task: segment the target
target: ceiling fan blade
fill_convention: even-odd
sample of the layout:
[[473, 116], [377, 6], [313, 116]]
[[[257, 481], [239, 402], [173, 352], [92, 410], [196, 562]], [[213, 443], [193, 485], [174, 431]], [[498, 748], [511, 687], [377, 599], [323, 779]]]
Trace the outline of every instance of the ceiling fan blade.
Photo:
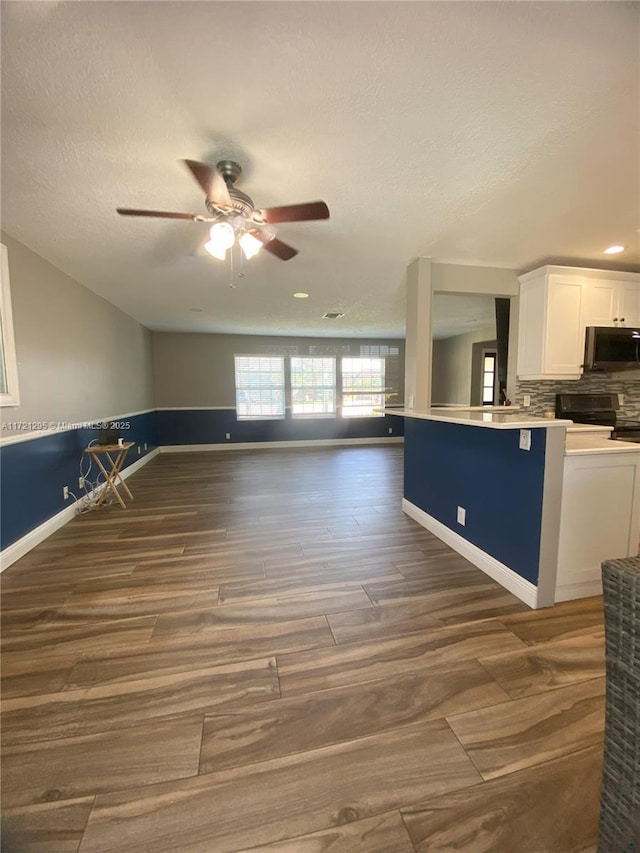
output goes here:
[[225, 180], [219, 172], [208, 165], [197, 161], [188, 160], [184, 160], [184, 162], [189, 169], [196, 180], [205, 193], [206, 197], [213, 202], [216, 206], [227, 207], [231, 205], [231, 200]]
[[248, 233], [260, 241], [265, 249], [279, 258], [285, 261], [290, 259], [297, 255], [298, 251], [284, 242], [257, 228], [248, 230]]
[[325, 202], [321, 201], [312, 202], [293, 205], [266, 208], [258, 211], [266, 223], [273, 224], [285, 222], [307, 221], [311, 220], [328, 219], [330, 215], [329, 210]]
[[295, 249], [277, 238], [273, 238], [264, 244], [264, 249], [284, 261], [286, 261], [294, 257], [298, 254], [298, 250]]
[[199, 217], [195, 215], [186, 213], [161, 211], [155, 211], [121, 208], [117, 208], [117, 212], [121, 215], [130, 216], [151, 217], [177, 219], [197, 221]]

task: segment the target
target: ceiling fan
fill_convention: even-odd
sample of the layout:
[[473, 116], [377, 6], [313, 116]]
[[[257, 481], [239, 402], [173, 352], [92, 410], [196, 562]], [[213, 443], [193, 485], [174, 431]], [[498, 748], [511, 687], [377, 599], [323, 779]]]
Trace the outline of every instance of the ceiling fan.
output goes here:
[[275, 237], [274, 230], [268, 226], [278, 223], [329, 219], [329, 210], [325, 202], [319, 201], [276, 207], [257, 209], [250, 197], [238, 189], [235, 184], [242, 171], [241, 166], [232, 160], [220, 160], [215, 169], [206, 164], [191, 160], [183, 160], [204, 192], [208, 216], [187, 213], [117, 208], [117, 212], [122, 215], [190, 220], [197, 222], [211, 222], [210, 239], [203, 247], [214, 256], [224, 261], [227, 249], [231, 248], [237, 240], [247, 258], [252, 257], [262, 248], [284, 261], [288, 260], [298, 254], [297, 250]]

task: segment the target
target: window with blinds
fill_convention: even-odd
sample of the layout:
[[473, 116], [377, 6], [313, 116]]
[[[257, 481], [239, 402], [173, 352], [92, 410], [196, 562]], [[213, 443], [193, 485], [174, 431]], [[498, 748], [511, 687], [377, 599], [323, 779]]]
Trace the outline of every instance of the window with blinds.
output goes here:
[[342, 385], [342, 417], [369, 417], [384, 416], [385, 368], [385, 358], [342, 358], [341, 363]]
[[291, 408], [293, 417], [306, 417], [335, 415], [336, 407], [336, 359], [331, 357], [291, 357], [290, 363], [291, 371]]
[[283, 419], [285, 415], [285, 391], [284, 358], [273, 356], [235, 356], [236, 413], [238, 420], [269, 419]]

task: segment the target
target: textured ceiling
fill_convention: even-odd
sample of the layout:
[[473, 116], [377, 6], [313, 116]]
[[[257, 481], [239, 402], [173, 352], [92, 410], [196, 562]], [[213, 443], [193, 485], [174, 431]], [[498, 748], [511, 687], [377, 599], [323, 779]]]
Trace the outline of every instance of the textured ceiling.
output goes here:
[[[404, 271], [414, 256], [432, 256], [435, 261], [529, 269], [547, 260], [602, 265], [604, 247], [618, 241], [630, 247], [620, 268], [640, 263], [638, 3], [596, 2], [2, 2], [2, 226], [8, 233], [151, 328], [202, 331], [384, 336], [404, 334]], [[331, 210], [330, 221], [281, 225], [277, 235], [301, 251], [286, 264], [264, 253], [247, 264], [231, 289], [229, 266], [201, 254], [207, 226], [187, 222], [120, 218], [116, 205], [204, 213], [201, 191], [178, 159], [189, 158], [214, 162], [223, 157], [237, 158], [245, 171], [238, 185], [262, 207], [324, 198]], [[326, 311], [346, 312], [342, 321], [321, 320]], [[309, 300], [291, 299], [297, 290], [308, 291]]]

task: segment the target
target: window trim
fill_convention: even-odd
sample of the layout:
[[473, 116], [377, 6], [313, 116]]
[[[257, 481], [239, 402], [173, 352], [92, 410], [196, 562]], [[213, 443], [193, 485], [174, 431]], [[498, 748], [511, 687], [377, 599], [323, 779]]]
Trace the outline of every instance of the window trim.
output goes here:
[[[482, 366], [480, 376], [481, 385], [480, 390], [480, 398], [482, 406], [491, 406], [495, 405], [496, 395], [497, 371], [497, 352], [495, 348], [483, 348], [481, 357], [482, 361]], [[486, 378], [489, 374], [492, 378], [491, 393], [491, 401], [485, 401], [485, 389], [490, 386], [485, 386]], [[485, 367], [485, 361], [488, 357], [493, 360], [493, 370], [488, 371]]]
[[[386, 356], [342, 356], [340, 362], [340, 385], [341, 417], [347, 419], [385, 417], [386, 370]], [[345, 391], [344, 372], [344, 360], [357, 361], [380, 361], [382, 364], [382, 383], [379, 391], [355, 391], [349, 390]], [[353, 407], [344, 405], [345, 393], [352, 396], [366, 396], [379, 395], [381, 399], [380, 408], [380, 412], [373, 411], [369, 414], [346, 414], [344, 413]]]
[[[276, 355], [246, 354], [234, 354], [234, 379], [236, 399], [236, 417], [238, 421], [284, 420], [286, 416], [286, 387], [285, 364], [285, 357]], [[264, 414], [241, 415], [239, 412], [238, 397], [238, 392], [251, 389], [239, 388], [237, 382], [237, 359], [261, 359], [278, 360], [281, 365], [282, 384], [278, 388], [282, 393], [282, 413], [272, 415]]]
[[[330, 355], [313, 356], [311, 355], [305, 355], [301, 356], [289, 356], [289, 375], [290, 407], [291, 415], [292, 419], [300, 420], [319, 419], [333, 419], [337, 417], [338, 397], [337, 360], [336, 356]], [[333, 385], [294, 385], [293, 380], [293, 363], [294, 359], [303, 360], [320, 360], [324, 361], [331, 360], [333, 363]], [[295, 412], [293, 399], [294, 391], [299, 389], [320, 390], [333, 390], [333, 410], [330, 412]]]
[[6, 392], [0, 392], [0, 406], [16, 406], [20, 405], [18, 374], [18, 367], [15, 343], [11, 297], [7, 248], [4, 244], [0, 244], [1, 250], [0, 273], [0, 304], [1, 344], [0, 358], [3, 358], [5, 378], [7, 388]]

